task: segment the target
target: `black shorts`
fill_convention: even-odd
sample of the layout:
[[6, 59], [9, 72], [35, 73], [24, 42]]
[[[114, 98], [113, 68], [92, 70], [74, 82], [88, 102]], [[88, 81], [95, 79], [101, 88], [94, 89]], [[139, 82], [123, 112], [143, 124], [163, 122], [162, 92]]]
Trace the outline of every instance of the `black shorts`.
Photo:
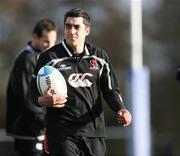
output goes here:
[[52, 156], [106, 156], [106, 147], [105, 143], [104, 138], [85, 137], [79, 136], [75, 136], [59, 138], [56, 138], [48, 136], [48, 142], [50, 154]]

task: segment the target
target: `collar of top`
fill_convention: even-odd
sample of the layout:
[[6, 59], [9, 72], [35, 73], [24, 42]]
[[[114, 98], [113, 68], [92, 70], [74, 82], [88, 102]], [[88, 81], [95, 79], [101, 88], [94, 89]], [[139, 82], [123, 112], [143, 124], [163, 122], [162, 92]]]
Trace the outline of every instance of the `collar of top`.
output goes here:
[[[70, 57], [74, 56], [74, 53], [71, 47], [68, 45], [67, 44], [65, 41], [66, 40], [62, 41], [62, 44], [69, 56], [72, 56]], [[83, 51], [84, 55], [89, 55], [89, 52], [85, 43], [84, 50]]]

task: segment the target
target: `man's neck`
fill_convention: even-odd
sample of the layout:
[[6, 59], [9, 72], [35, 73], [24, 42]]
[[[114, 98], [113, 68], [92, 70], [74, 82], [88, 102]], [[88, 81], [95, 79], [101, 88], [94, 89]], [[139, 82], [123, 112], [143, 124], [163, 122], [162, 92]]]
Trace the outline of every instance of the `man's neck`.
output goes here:
[[30, 41], [28, 44], [37, 52], [41, 52], [38, 48], [34, 43], [35, 42]]
[[65, 43], [71, 48], [73, 52], [79, 54], [83, 52], [84, 50], [84, 44], [79, 45], [75, 46], [71, 45], [66, 42], [66, 41], [65, 39]]
[[74, 52], [75, 53], [79, 54], [83, 52], [84, 50], [84, 44], [83, 46], [79, 46], [73, 47], [72, 48]]

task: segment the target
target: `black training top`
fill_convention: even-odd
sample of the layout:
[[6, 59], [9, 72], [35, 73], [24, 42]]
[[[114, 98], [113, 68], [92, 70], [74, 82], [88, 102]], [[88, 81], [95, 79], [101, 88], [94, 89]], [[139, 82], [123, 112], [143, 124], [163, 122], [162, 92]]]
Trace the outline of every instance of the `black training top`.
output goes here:
[[17, 55], [12, 68], [10, 74], [7, 87], [6, 102], [7, 102], [6, 109], [6, 130], [7, 134], [19, 139], [34, 140], [39, 136], [44, 135], [45, 121], [44, 119], [45, 115], [45, 110], [42, 108], [35, 105], [29, 97], [28, 99], [28, 93], [31, 82], [32, 75], [40, 52], [32, 47], [30, 41], [27, 46]]
[[115, 113], [120, 109], [125, 107], [119, 92], [118, 82], [111, 64], [110, 64], [109, 60], [105, 51], [92, 45], [93, 44], [85, 43], [83, 54], [78, 55], [74, 54], [71, 48], [63, 40], [60, 44], [56, 45], [40, 55], [37, 64], [34, 74], [34, 78], [32, 81], [32, 91], [34, 94], [34, 100], [38, 106], [37, 99], [39, 95], [36, 85], [36, 81], [35, 78], [40, 68], [45, 65], [49, 65], [54, 67], [58, 69], [63, 75], [66, 81], [68, 89], [68, 99], [63, 108], [53, 108], [47, 107], [47, 131], [48, 135], [63, 136], [74, 135], [78, 136], [97, 137], [105, 137], [105, 129], [104, 116], [102, 108], [102, 95], [106, 101]]

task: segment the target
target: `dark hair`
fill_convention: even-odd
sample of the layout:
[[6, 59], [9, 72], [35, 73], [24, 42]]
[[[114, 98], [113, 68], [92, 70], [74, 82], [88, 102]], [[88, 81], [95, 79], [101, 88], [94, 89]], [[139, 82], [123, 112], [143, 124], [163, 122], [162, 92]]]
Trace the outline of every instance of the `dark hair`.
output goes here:
[[70, 17], [82, 17], [83, 18], [83, 22], [86, 26], [90, 26], [91, 25], [90, 21], [90, 17], [87, 12], [86, 12], [82, 9], [78, 8], [74, 8], [72, 9], [67, 12], [66, 13], [64, 16], [64, 25], [65, 23], [67, 18]]
[[36, 24], [33, 29], [33, 34], [35, 34], [40, 38], [41, 37], [44, 30], [49, 32], [50, 31], [56, 31], [57, 33], [57, 26], [54, 21], [48, 18], [43, 18], [45, 19], [42, 19], [36, 23]]

